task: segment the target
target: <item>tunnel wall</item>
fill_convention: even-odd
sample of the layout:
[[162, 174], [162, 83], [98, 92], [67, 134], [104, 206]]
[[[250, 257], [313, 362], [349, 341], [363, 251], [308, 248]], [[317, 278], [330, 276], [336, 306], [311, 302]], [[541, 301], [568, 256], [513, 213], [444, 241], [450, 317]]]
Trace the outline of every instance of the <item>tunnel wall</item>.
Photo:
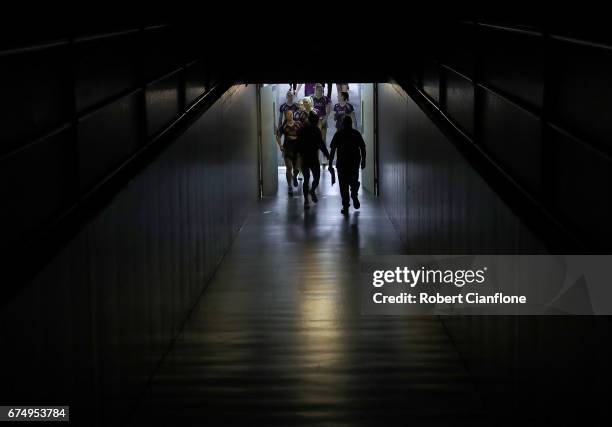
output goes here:
[[[547, 253], [543, 243], [526, 228], [521, 221], [461, 154], [427, 115], [397, 84], [379, 85], [378, 103], [379, 131], [380, 197], [391, 220], [410, 253], [441, 254], [528, 254]], [[607, 413], [605, 398], [596, 389], [612, 379], [608, 361], [612, 356], [610, 318], [601, 316], [573, 317], [441, 316], [442, 321], [466, 367], [476, 381], [488, 409], [518, 416], [525, 422], [533, 418], [549, 420], [587, 419]]]
[[[607, 34], [568, 23], [540, 26], [536, 24], [465, 22], [448, 31], [449, 36], [412, 77], [413, 82], [507, 175], [554, 219], [586, 245], [585, 253], [609, 252], [612, 229], [612, 156], [609, 120], [611, 110], [609, 77], [612, 64], [612, 40]], [[483, 385], [491, 404], [516, 413], [538, 412], [563, 423], [571, 418], [583, 422], [609, 413], [606, 402], [596, 390], [612, 378], [608, 362], [612, 355], [609, 317], [469, 318], [449, 318], [443, 320], [467, 365]], [[470, 213], [478, 226], [461, 238], [467, 252], [534, 253], [541, 251], [537, 240], [525, 237], [524, 228], [497, 201], [491, 204], [491, 192], [479, 190], [472, 185], [467, 195], [470, 204], [485, 209]], [[461, 215], [451, 210], [449, 224], [466, 222]], [[457, 191], [456, 175], [445, 173], [452, 183], [441, 186]], [[449, 169], [442, 163], [428, 170], [437, 173]], [[441, 250], [440, 245], [417, 245], [423, 248]], [[460, 198], [467, 193], [460, 191], [456, 196]], [[406, 186], [416, 186], [409, 179]], [[414, 207], [403, 212], [414, 212]]]
[[[32, 283], [0, 310], [0, 330], [2, 402], [15, 402], [73, 404], [72, 420], [87, 415], [88, 425], [96, 425], [91, 416], [113, 425], [123, 419], [143, 390], [147, 381], [177, 333], [258, 196], [256, 90], [254, 85], [233, 87], [186, 131], [169, 149], [115, 197], [112, 203], [69, 243]], [[78, 413], [81, 408], [90, 408], [91, 414]]]
[[88, 20], [64, 25], [52, 20], [40, 27], [29, 20], [20, 33], [4, 38], [0, 43], [0, 89], [4, 107], [0, 119], [0, 232], [0, 251], [10, 253], [25, 240], [34, 243], [67, 215], [74, 212], [132, 157], [163, 131], [216, 83], [214, 66], [203, 58], [204, 52], [183, 29], [168, 25], [97, 24]]
[[607, 35], [571, 24], [526, 25], [518, 23], [501, 23], [465, 22], [447, 30], [448, 34], [438, 50], [425, 59], [421, 68], [411, 78], [453, 122], [506, 174], [544, 210], [587, 246], [609, 250], [612, 230], [612, 136], [608, 121], [612, 113], [610, 77], [612, 70], [612, 39]]
[[397, 85], [382, 83], [379, 87], [378, 115], [380, 182], [381, 198], [391, 220], [411, 252], [436, 254], [497, 253], [535, 253], [544, 251], [543, 246], [512, 212], [454, 147], [414, 101]]

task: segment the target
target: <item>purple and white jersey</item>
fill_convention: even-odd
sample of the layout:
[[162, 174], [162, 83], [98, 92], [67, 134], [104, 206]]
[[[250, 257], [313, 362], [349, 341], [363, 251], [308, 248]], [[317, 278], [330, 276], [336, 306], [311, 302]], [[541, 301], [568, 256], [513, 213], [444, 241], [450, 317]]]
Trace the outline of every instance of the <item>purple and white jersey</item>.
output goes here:
[[282, 127], [285, 121], [285, 112], [289, 110], [292, 111], [294, 115], [299, 109], [299, 107], [294, 103], [291, 105], [286, 104], [288, 103], [284, 103], [280, 106], [279, 111], [280, 112], [278, 124], [279, 129]]
[[298, 111], [294, 112], [294, 119], [299, 122], [304, 123], [306, 123], [308, 118], [308, 113], [304, 110], [299, 110], [298, 108]]
[[[344, 106], [339, 103], [335, 104], [333, 110], [335, 113], [336, 129], [338, 130], [342, 129], [342, 123], [345, 116], [349, 115], [355, 111], [353, 105], [347, 102]], [[352, 124], [355, 125], [357, 124]]]
[[313, 103], [313, 107], [320, 119], [326, 116], [326, 109], [327, 105], [331, 102], [329, 98], [324, 95], [320, 98], [312, 97]]

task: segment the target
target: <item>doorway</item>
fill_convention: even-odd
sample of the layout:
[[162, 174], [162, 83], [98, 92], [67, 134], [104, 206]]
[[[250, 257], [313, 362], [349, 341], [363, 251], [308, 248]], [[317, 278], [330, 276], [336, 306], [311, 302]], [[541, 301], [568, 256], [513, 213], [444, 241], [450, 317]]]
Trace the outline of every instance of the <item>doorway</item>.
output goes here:
[[[294, 94], [293, 102], [297, 104], [307, 96], [311, 96], [314, 84], [303, 84], [275, 83], [259, 85], [261, 148], [261, 185], [263, 197], [272, 197], [277, 195], [279, 188], [279, 177], [284, 175], [284, 162], [282, 154], [279, 148], [276, 132], [282, 119], [280, 108], [286, 101], [288, 91]], [[355, 121], [354, 127], [360, 131], [366, 144], [366, 168], [361, 173], [362, 188], [372, 194], [376, 194], [376, 176], [377, 172], [376, 161], [376, 113], [375, 109], [376, 89], [376, 83], [349, 83], [342, 89], [348, 89], [348, 102], [353, 106]], [[328, 150], [336, 130], [334, 118], [334, 107], [339, 101], [338, 85], [334, 83], [330, 84], [324, 83], [323, 92], [326, 97], [331, 91], [330, 102], [330, 112], [328, 116], [328, 128], [325, 137], [325, 142]]]

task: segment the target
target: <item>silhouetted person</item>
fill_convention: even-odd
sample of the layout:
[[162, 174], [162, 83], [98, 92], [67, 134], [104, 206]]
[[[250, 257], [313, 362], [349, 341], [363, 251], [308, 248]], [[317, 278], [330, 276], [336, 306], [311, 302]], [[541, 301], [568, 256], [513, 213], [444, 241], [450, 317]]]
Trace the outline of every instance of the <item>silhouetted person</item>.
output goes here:
[[[320, 178], [320, 165], [318, 155], [318, 150], [322, 151], [325, 157], [329, 159], [329, 153], [324, 142], [318, 125], [319, 121], [319, 117], [314, 111], [310, 111], [308, 117], [308, 123], [299, 132], [296, 145], [297, 151], [301, 157], [301, 170], [304, 177], [303, 185], [304, 205], [305, 209], [308, 209], [310, 205], [309, 200], [309, 194], [315, 204], [317, 202], [316, 189], [318, 186]], [[311, 172], [313, 177], [312, 188], [309, 187], [310, 176]]]
[[355, 209], [359, 209], [360, 205], [358, 194], [360, 184], [358, 180], [359, 174], [359, 167], [365, 169], [366, 154], [365, 143], [361, 135], [357, 130], [352, 128], [352, 118], [346, 115], [343, 119], [342, 128], [336, 132], [330, 144], [331, 151], [329, 163], [329, 169], [332, 170], [332, 163], [337, 150], [337, 159], [336, 166], [338, 173], [338, 177], [343, 208], [341, 214], [348, 214], [348, 209], [350, 205], [349, 194], [353, 201], [353, 205]]

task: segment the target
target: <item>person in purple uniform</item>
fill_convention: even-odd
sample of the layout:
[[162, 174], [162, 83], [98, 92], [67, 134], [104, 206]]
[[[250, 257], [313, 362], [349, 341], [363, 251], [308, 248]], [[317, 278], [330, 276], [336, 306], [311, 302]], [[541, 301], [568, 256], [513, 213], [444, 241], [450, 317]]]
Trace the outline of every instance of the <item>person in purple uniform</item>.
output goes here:
[[[278, 146], [282, 153], [286, 168], [286, 177], [289, 197], [293, 195], [292, 183], [295, 188], [298, 186], [297, 176], [298, 166], [298, 154], [296, 144], [299, 131], [302, 126], [300, 122], [294, 120], [293, 112], [288, 109], [285, 112], [285, 119], [278, 132], [276, 138]], [[282, 146], [281, 144], [281, 137], [285, 137]]]
[[312, 98], [314, 110], [317, 114], [319, 121], [318, 126], [321, 131], [322, 139], [326, 143], [327, 139], [328, 119], [331, 109], [331, 103], [330, 98], [323, 94], [323, 85], [319, 83], [315, 87], [315, 94]]
[[302, 124], [306, 121], [307, 115], [304, 104], [304, 99], [300, 99], [297, 103], [298, 108], [296, 112], [294, 112], [294, 119]]
[[285, 119], [285, 115], [286, 111], [290, 111], [295, 114], [299, 109], [298, 105], [294, 101], [294, 96], [293, 91], [289, 90], [286, 95], [286, 102], [282, 104], [279, 108], [279, 117], [277, 125], [277, 134], [279, 133], [284, 123]]
[[[303, 84], [299, 84], [296, 89], [295, 83], [293, 86], [292, 85], [294, 94], [297, 94], [304, 84], [304, 96], [313, 96], [316, 91], [316, 85], [320, 84], [323, 88], [323, 86], [327, 85], [327, 98], [331, 99], [332, 92], [333, 86], [332, 88], [333, 83], [307, 83]], [[348, 84], [341, 83], [337, 84], [338, 92], [339, 93], [345, 88], [348, 92]]]
[[357, 123], [354, 111], [355, 111], [353, 105], [348, 102], [349, 98], [348, 92], [341, 92], [339, 95], [339, 103], [335, 104], [333, 110], [335, 114], [334, 116], [336, 124], [336, 129], [337, 131], [342, 129], [344, 120], [344, 117], [348, 116], [352, 118], [352, 122], [357, 128]]
[[318, 83], [315, 88], [315, 94], [312, 98], [313, 103], [313, 107], [319, 118], [319, 128], [321, 129], [322, 135], [324, 141], [326, 140], [327, 128], [327, 118], [330, 112], [331, 108], [331, 102], [329, 98], [323, 94], [323, 88], [322, 84]]
[[348, 83], [336, 83], [337, 90], [338, 94], [339, 94], [344, 91], [349, 92], [349, 87]]
[[304, 84], [299, 84], [296, 91], [297, 94], [300, 90], [303, 85], [304, 87], [304, 96], [309, 97], [307, 96], [312, 96], [315, 92], [315, 83], [306, 83]]
[[306, 125], [308, 122], [308, 118], [309, 114], [313, 111], [313, 105], [311, 97], [303, 97], [298, 103], [298, 111], [294, 113], [294, 119], [298, 121], [303, 125]]

